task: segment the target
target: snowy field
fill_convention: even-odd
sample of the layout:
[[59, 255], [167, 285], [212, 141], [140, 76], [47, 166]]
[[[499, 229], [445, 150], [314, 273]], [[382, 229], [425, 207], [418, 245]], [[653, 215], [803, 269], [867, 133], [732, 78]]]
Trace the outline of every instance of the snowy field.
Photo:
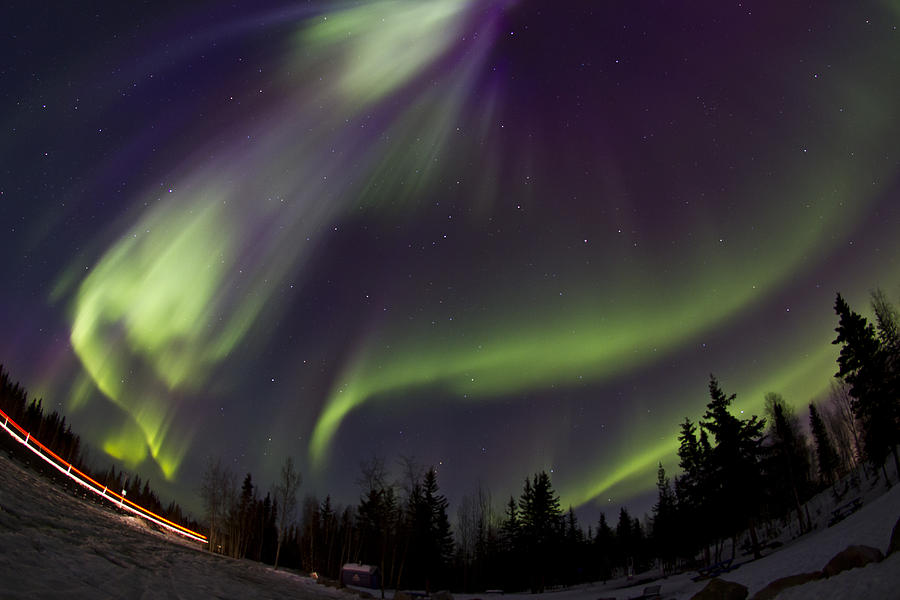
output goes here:
[[[796, 539], [756, 561], [743, 557], [735, 562], [748, 561], [735, 570], [721, 575], [721, 579], [740, 583], [749, 589], [748, 599], [774, 580], [791, 575], [821, 570], [831, 558], [849, 545], [868, 545], [886, 552], [894, 525], [900, 517], [900, 484], [885, 493], [882, 482], [874, 489], [868, 489], [861, 494], [864, 501], [862, 509], [831, 527], [825, 526], [831, 511], [830, 492], [824, 492], [809, 504], [819, 500], [823, 505], [812, 517], [819, 527], [811, 533]], [[785, 590], [776, 598], [788, 600], [852, 600], [861, 599], [900, 600], [900, 551], [880, 563], [871, 564], [864, 568], [847, 571], [829, 579], [817, 581]], [[619, 600], [639, 597], [646, 585], [660, 585], [661, 599], [689, 599], [707, 585], [708, 581], [692, 582], [695, 571], [639, 584], [622, 579], [611, 581], [604, 585], [594, 584], [546, 594], [546, 600], [594, 600], [612, 598]], [[505, 594], [502, 600], [526, 600], [535, 596], [529, 594]], [[481, 595], [455, 595], [456, 600], [490, 599]], [[644, 580], [652, 576], [652, 572], [636, 575], [635, 580]], [[725, 556], [730, 556], [730, 547]]]
[[[77, 498], [0, 454], [0, 598], [132, 598], [227, 599], [254, 598], [355, 599], [353, 594], [317, 585], [310, 579], [248, 561], [233, 560], [208, 553], [188, 541], [152, 530], [137, 518], [118, 515], [107, 509]], [[895, 485], [889, 492], [879, 495], [880, 489], [867, 491], [862, 509], [831, 528], [821, 526], [813, 533], [799, 538], [762, 559], [744, 564], [721, 578], [747, 585], [751, 595], [779, 577], [822, 569], [829, 559], [850, 544], [865, 544], [886, 551], [893, 526], [900, 515], [900, 485]], [[900, 553], [896, 553], [883, 562], [848, 571], [837, 576], [786, 590], [778, 599], [900, 599]], [[625, 599], [639, 596], [646, 582], [626, 588], [628, 581], [618, 580], [544, 594], [545, 600], [597, 600], [601, 598]], [[689, 573], [654, 581], [661, 586], [662, 599], [688, 599], [705, 586], [707, 582], [692, 582]], [[532, 594], [505, 594], [503, 600], [535, 599]], [[459, 594], [457, 600], [499, 598], [495, 596]], [[820, 518], [828, 514], [827, 507], [821, 508]]]
[[311, 579], [265, 566], [257, 562], [234, 560], [205, 552], [197, 545], [171, 534], [163, 534], [151, 529], [139, 518], [115, 514], [109, 509], [74, 497], [37, 474], [10, 460], [4, 453], [0, 457], [0, 599], [86, 598], [97, 599], [271, 599], [300, 598], [314, 600], [351, 599], [357, 596], [315, 584]]

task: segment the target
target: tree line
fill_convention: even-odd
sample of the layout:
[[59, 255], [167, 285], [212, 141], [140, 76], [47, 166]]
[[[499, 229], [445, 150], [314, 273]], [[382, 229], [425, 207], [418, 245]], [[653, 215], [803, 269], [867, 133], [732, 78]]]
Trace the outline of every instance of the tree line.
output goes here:
[[885, 463], [890, 456], [900, 474], [897, 446], [900, 441], [900, 339], [897, 311], [879, 289], [870, 296], [875, 324], [852, 310], [844, 298], [837, 293], [834, 309], [839, 320], [833, 344], [840, 346], [838, 369], [828, 399], [808, 405], [808, 435], [795, 411], [779, 394], [770, 393], [765, 396], [764, 418], [735, 416], [730, 409], [736, 395], [726, 393], [714, 375], [709, 379], [709, 401], [702, 419], [696, 424], [687, 418], [680, 424], [678, 457], [681, 474], [670, 481], [660, 464], [657, 483], [658, 497], [651, 521], [653, 553], [664, 572], [693, 567], [698, 561], [707, 564], [736, 556], [738, 549], [758, 557], [764, 544], [789, 523], [799, 535], [812, 529], [811, 520], [803, 505], [814, 495], [830, 487], [836, 500], [841, 498], [864, 478], [881, 476], [890, 485]]
[[[696, 568], [743, 554], [758, 556], [786, 526], [800, 536], [813, 526], [804, 505], [813, 495], [827, 489], [839, 500], [865, 479], [882, 478], [889, 484], [886, 463], [891, 458], [900, 473], [897, 446], [900, 440], [900, 329], [896, 310], [880, 290], [872, 294], [873, 324], [852, 309], [839, 293], [836, 298], [838, 367], [829, 397], [807, 406], [802, 417], [779, 393], [765, 395], [763, 417], [734, 414], [735, 394], [728, 394], [714, 374], [709, 378], [705, 413], [695, 422], [686, 417], [678, 426], [678, 474], [670, 478], [661, 463], [657, 472], [657, 499], [650, 514], [638, 519], [621, 506], [614, 524], [602, 513], [597, 523], [581, 526], [573, 509], [563, 510], [548, 473], [542, 471], [525, 478], [521, 492], [496, 507], [490, 491], [480, 486], [462, 499], [453, 516], [439, 486], [437, 469], [423, 467], [410, 458], [400, 458], [391, 475], [383, 459], [374, 458], [360, 465], [358, 502], [344, 506], [310, 495], [298, 501], [301, 478], [290, 457], [284, 462], [277, 482], [264, 494], [249, 472], [238, 487], [236, 475], [219, 461], [208, 462], [200, 491], [211, 551], [312, 572], [338, 580], [342, 564], [353, 562], [378, 566], [383, 589], [543, 591], [555, 587], [611, 578], [655, 568], [664, 573]], [[0, 369], [0, 400], [5, 410], [74, 464], [81, 465], [81, 442], [55, 411], [44, 417], [39, 399], [26, 406], [27, 394]], [[148, 484], [112, 468], [100, 479], [129, 487], [128, 496], [158, 503]], [[162, 514], [176, 520], [181, 510], [173, 502]]]
[[[765, 394], [763, 416], [734, 414], [735, 394], [728, 394], [714, 374], [709, 377], [706, 410], [697, 422], [686, 417], [677, 430], [679, 474], [670, 479], [661, 463], [657, 472], [657, 500], [650, 513], [640, 520], [621, 507], [614, 525], [603, 513], [597, 523], [583, 528], [571, 507], [565, 511], [546, 471], [526, 478], [520, 495], [509, 498], [498, 511], [488, 490], [481, 487], [460, 501], [452, 528], [447, 500], [439, 491], [437, 469], [425, 469], [407, 457], [398, 462], [399, 477], [390, 480], [383, 460], [376, 458], [361, 465], [359, 503], [342, 507], [309, 495], [303, 500], [298, 522], [284, 530], [284, 564], [337, 579], [342, 564], [355, 561], [380, 567], [383, 588], [530, 591], [610, 578], [657, 568], [663, 574], [761, 553], [788, 526], [799, 536], [814, 526], [804, 505], [816, 494], [830, 488], [836, 499], [845, 496], [865, 478], [882, 477], [889, 484], [885, 463], [890, 456], [898, 467], [900, 337], [896, 310], [879, 290], [871, 295], [875, 324], [852, 310], [841, 295], [836, 296], [838, 367], [829, 397], [807, 406], [803, 417], [778, 393]], [[232, 504], [233, 523], [239, 523], [241, 510]]]
[[[90, 464], [87, 448], [60, 412], [55, 409], [47, 415], [44, 410], [42, 398], [33, 398], [29, 403], [27, 390], [17, 382], [13, 382], [8, 372], [0, 364], [0, 407], [7, 415], [58, 456], [98, 482], [117, 492], [124, 491], [127, 498], [143, 507], [172, 521], [196, 530], [201, 526], [173, 500], [164, 505], [148, 481], [143, 481], [139, 474], [131, 474], [112, 463], [108, 469], [98, 468]], [[52, 479], [68, 487], [71, 480], [61, 477], [56, 469], [51, 468], [42, 461], [33, 462], [33, 454], [10, 436], [2, 435], [0, 439], [0, 447], [4, 448], [10, 456], [14, 456]], [[93, 493], [89, 495], [79, 486], [72, 486], [73, 492], [95, 501]]]
[[[72, 431], [71, 425], [66, 423], [66, 418], [55, 410], [48, 415], [44, 414], [42, 399], [35, 398], [29, 404], [27, 390], [17, 382], [13, 382], [1, 363], [0, 366], [0, 408], [13, 420], [58, 455], [80, 469], [84, 466], [82, 458], [82, 447], [80, 437]], [[11, 437], [2, 436], [4, 445], [10, 452], [19, 451], [19, 445], [14, 443]]]

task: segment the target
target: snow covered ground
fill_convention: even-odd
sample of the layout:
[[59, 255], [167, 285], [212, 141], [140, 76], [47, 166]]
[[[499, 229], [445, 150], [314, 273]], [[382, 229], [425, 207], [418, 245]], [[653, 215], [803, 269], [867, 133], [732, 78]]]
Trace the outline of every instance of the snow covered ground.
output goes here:
[[[0, 598], [236, 598], [301, 598], [313, 600], [350, 600], [355, 595], [315, 584], [311, 579], [249, 561], [234, 560], [208, 553], [184, 539], [154, 531], [139, 519], [116, 514], [108, 509], [76, 497], [0, 454]], [[779, 577], [822, 569], [829, 559], [850, 544], [865, 544], [886, 551], [893, 526], [900, 515], [900, 484], [888, 491], [866, 490], [863, 509], [830, 528], [821, 525], [816, 531], [792, 541], [770, 555], [745, 564], [721, 578], [747, 585], [751, 595]], [[883, 562], [848, 571], [837, 576], [786, 590], [778, 598], [815, 600], [868, 598], [900, 599], [900, 553], [896, 553]], [[618, 580], [544, 594], [545, 600], [597, 600], [601, 598], [625, 599], [639, 596], [646, 582], [628, 587], [628, 581]], [[666, 599], [688, 599], [707, 584], [690, 580], [692, 572], [655, 581]], [[532, 594], [505, 594], [503, 600], [535, 600]], [[457, 595], [457, 600], [490, 599], [490, 595]], [[820, 519], [830, 513], [825, 505], [818, 511]]]
[[[821, 570], [832, 557], [850, 545], [868, 545], [886, 552], [894, 525], [900, 517], [900, 485], [896, 485], [884, 494], [884, 484], [879, 482], [873, 490], [864, 483], [863, 508], [830, 528], [825, 525], [831, 513], [830, 491], [823, 492], [818, 499], [821, 508], [811, 517], [820, 524], [813, 532], [789, 542], [759, 560], [746, 562], [736, 569], [722, 575], [721, 579], [737, 582], [749, 588], [749, 598], [774, 580], [791, 575]], [[834, 577], [787, 589], [777, 599], [798, 599], [830, 600], [883, 599], [900, 600], [900, 551], [883, 562], [844, 572]], [[660, 585], [662, 599], [688, 599], [707, 585], [708, 581], [692, 582], [695, 571], [626, 587], [630, 583], [623, 579], [546, 594], [546, 600], [597, 600], [601, 598], [625, 599], [639, 597], [646, 585]], [[535, 596], [528, 594], [505, 594], [502, 600], [527, 600]], [[481, 595], [456, 595], [456, 600], [488, 599]], [[635, 579], [642, 581], [653, 574], [638, 574]]]
[[86, 598], [169, 599], [265, 599], [302, 598], [312, 600], [338, 600], [359, 599], [355, 595], [315, 584], [311, 579], [249, 561], [234, 560], [202, 551], [199, 546], [172, 534], [163, 534], [149, 528], [146, 522], [135, 517], [119, 515], [108, 508], [77, 498], [2, 454], [0, 458], [0, 599]]

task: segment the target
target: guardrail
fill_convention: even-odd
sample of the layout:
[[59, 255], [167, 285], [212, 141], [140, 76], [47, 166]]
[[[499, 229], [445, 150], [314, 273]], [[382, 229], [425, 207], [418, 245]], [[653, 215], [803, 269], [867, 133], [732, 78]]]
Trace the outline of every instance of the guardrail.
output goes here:
[[66, 461], [53, 452], [8, 416], [4, 411], [0, 410], [0, 419], [4, 419], [1, 427], [15, 439], [23, 444], [35, 454], [62, 473], [78, 483], [85, 488], [106, 499], [119, 508], [130, 512], [144, 519], [175, 533], [202, 543], [207, 543], [207, 537], [199, 533], [182, 526], [148, 510], [101, 484]]

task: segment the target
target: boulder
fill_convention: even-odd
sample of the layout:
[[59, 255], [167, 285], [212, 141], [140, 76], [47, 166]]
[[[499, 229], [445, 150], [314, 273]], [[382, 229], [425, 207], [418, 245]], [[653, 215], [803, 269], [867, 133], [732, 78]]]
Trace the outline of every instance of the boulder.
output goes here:
[[453, 600], [452, 594], [447, 590], [443, 590], [432, 593], [430, 596], [432, 600]]
[[738, 583], [727, 581], [717, 578], [713, 578], [705, 587], [691, 598], [691, 600], [743, 600], [747, 598], [748, 594], [748, 588]]
[[398, 590], [397, 592], [396, 590], [393, 596], [394, 600], [412, 600], [412, 596], [406, 592]]
[[821, 571], [797, 574], [781, 578], [773, 581], [756, 593], [750, 600], [771, 600], [777, 597], [780, 592], [787, 588], [803, 584], [820, 579], [824, 576]]
[[881, 551], [876, 548], [860, 545], [851, 545], [833, 557], [825, 566], [822, 571], [825, 577], [831, 577], [841, 572], [854, 568], [863, 567], [869, 563], [882, 561], [883, 557]]
[[896, 551], [900, 550], [900, 517], [895, 524], [892, 533], [888, 549], [887, 550], [887, 555], [889, 555]]

